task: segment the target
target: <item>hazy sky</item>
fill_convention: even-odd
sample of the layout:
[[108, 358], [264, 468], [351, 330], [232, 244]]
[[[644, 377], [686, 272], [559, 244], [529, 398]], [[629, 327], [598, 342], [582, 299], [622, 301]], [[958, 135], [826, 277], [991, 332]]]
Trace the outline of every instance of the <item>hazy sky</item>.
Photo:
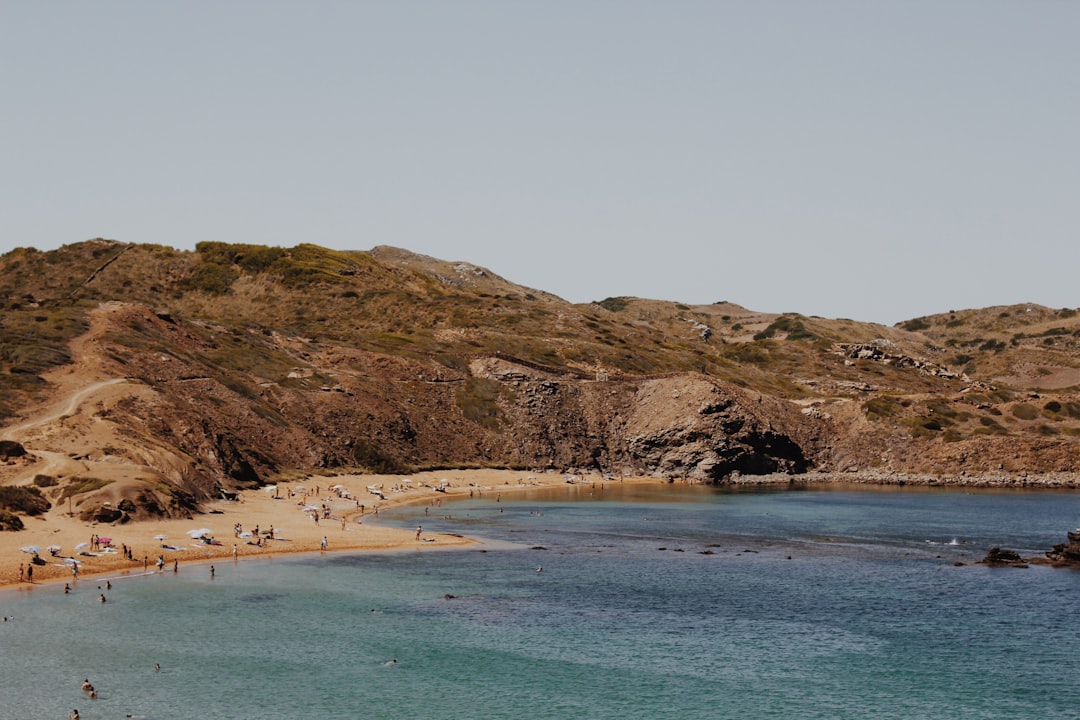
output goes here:
[[189, 249], [202, 240], [289, 246], [304, 242], [357, 251], [385, 244], [484, 266], [512, 281], [582, 302], [623, 294], [702, 304], [727, 300], [755, 309], [888, 323], [948, 310], [1023, 302], [1074, 308], [1080, 299], [1080, 3], [1073, 0], [710, 0], [498, 0], [119, 2], [3, 2], [0, 18], [0, 253], [21, 245], [46, 250], [98, 236]]

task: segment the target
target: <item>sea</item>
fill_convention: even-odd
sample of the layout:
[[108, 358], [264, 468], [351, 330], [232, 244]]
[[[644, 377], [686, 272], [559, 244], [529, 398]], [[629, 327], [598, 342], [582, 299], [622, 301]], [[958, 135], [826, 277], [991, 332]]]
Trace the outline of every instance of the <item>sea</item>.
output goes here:
[[[467, 718], [718, 719], [1046, 720], [1080, 718], [1080, 571], [1049, 567], [993, 568], [977, 563], [993, 545], [1041, 556], [1080, 523], [1080, 492], [838, 487], [737, 490], [677, 484], [619, 484], [575, 484], [501, 496], [494, 488], [472, 499], [400, 508], [380, 514], [380, 522], [476, 537], [476, 545], [442, 550], [434, 542], [395, 552], [323, 553], [217, 562], [153, 574], [80, 579], [69, 595], [60, 584], [0, 591], [0, 720], [84, 718], [227, 719], [325, 718], [426, 720]], [[92, 701], [79, 688], [88, 678], [99, 695]]]

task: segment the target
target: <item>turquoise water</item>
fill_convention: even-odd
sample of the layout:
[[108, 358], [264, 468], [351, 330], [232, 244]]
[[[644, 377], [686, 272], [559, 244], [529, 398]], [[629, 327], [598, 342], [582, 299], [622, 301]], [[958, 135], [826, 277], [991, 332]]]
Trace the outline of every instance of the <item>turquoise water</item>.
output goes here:
[[[55, 586], [0, 593], [0, 612], [15, 619], [0, 626], [0, 719], [64, 718], [76, 706], [87, 720], [141, 715], [152, 718], [927, 718], [1080, 718], [1080, 692], [1072, 678], [1080, 643], [1074, 620], [1080, 603], [1080, 572], [1048, 568], [992, 569], [972, 564], [993, 544], [1039, 555], [1080, 523], [1080, 493], [956, 493], [903, 490], [736, 492], [659, 485], [600, 491], [573, 485], [505, 503], [489, 498], [384, 513], [383, 521], [481, 537], [486, 543], [466, 550], [304, 556], [218, 564], [212, 580], [206, 567], [183, 566], [180, 573], [115, 579], [106, 604], [98, 603], [97, 580], [82, 580], [70, 596]], [[92, 702], [78, 688], [86, 676], [101, 694]]]

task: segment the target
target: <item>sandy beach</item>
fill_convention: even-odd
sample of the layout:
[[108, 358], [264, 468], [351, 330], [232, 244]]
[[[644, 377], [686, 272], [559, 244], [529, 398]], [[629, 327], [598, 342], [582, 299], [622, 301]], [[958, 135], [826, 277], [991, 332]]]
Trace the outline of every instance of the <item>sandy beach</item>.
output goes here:
[[[129, 522], [125, 524], [90, 523], [68, 515], [65, 508], [55, 507], [42, 516], [24, 518], [25, 529], [18, 532], [0, 532], [0, 586], [28, 585], [27, 570], [34, 555], [22, 549], [36, 547], [43, 564], [33, 565], [33, 584], [73, 582], [97, 576], [132, 574], [156, 571], [159, 556], [163, 556], [165, 573], [192, 564], [278, 554], [321, 551], [324, 537], [327, 551], [443, 548], [472, 544], [474, 540], [462, 536], [427, 533], [381, 526], [376, 513], [405, 504], [438, 504], [455, 498], [508, 496], [539, 487], [565, 485], [568, 479], [561, 473], [534, 473], [502, 470], [428, 471], [408, 476], [353, 475], [319, 476], [242, 492], [235, 501], [216, 501], [203, 506], [204, 513], [188, 518]], [[621, 482], [596, 475], [575, 475], [575, 483]], [[664, 482], [654, 478], [626, 478], [625, 482]], [[78, 576], [72, 571], [72, 559], [78, 562]], [[54, 554], [48, 551], [51, 546], [61, 548]], [[95, 537], [101, 541], [96, 548], [92, 543]], [[130, 548], [130, 560], [122, 551]]]

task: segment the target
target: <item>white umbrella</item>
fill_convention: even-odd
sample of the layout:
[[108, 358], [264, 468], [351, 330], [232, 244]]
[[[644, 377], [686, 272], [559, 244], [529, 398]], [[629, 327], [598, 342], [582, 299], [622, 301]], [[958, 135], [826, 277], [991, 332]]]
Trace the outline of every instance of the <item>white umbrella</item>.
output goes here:
[[167, 535], [158, 533], [160, 534], [153, 536], [153, 539], [159, 540], [163, 540], [167, 538]]
[[54, 544], [47, 547], [46, 550], [51, 554], [55, 556], [61, 551], [61, 547]]
[[202, 528], [200, 529], [195, 529], [187, 531], [187, 535], [193, 538], [198, 538], [210, 534], [211, 531], [207, 528]]
[[22, 552], [35, 555], [40, 553], [40, 547], [35, 545], [28, 545], [30, 546], [25, 546], [21, 548]]
[[79, 551], [87, 548], [90, 547], [90, 543], [86, 542], [81, 542], [74, 546], [75, 551]]

